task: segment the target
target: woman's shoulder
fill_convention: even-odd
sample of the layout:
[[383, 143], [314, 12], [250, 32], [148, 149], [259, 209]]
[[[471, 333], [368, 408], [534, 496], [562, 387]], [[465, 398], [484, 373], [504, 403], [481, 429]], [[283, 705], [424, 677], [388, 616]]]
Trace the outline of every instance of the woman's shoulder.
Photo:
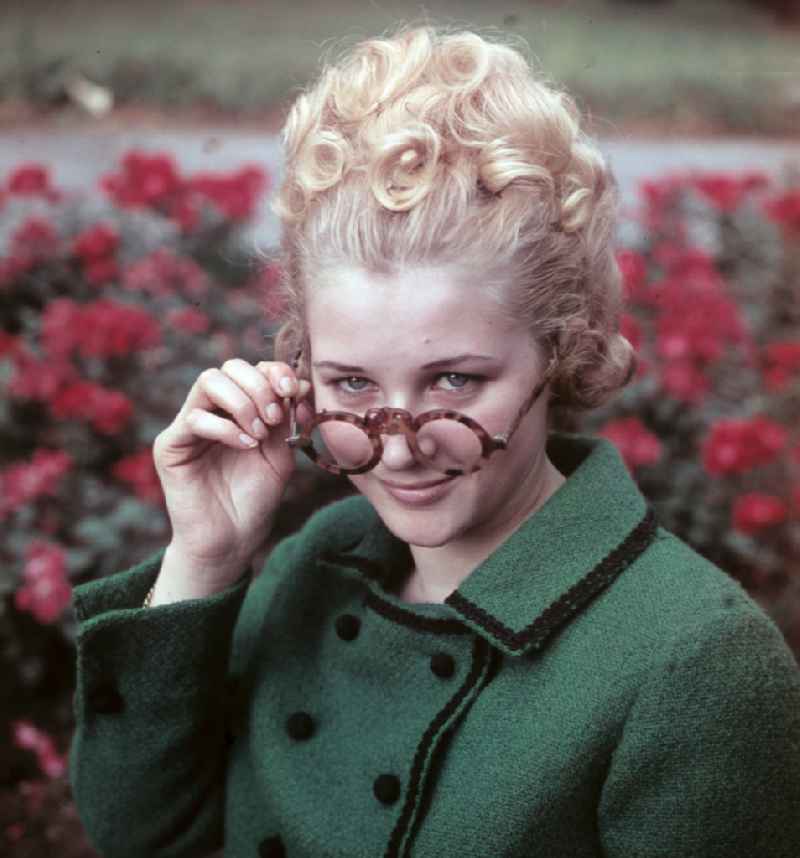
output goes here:
[[738, 658], [758, 660], [771, 654], [794, 668], [796, 663], [777, 624], [737, 580], [666, 528], [659, 526], [652, 543], [625, 575], [620, 576], [614, 587], [618, 610], [623, 610], [630, 621], [628, 630], [657, 658], [703, 639], [712, 650], [736, 652]]

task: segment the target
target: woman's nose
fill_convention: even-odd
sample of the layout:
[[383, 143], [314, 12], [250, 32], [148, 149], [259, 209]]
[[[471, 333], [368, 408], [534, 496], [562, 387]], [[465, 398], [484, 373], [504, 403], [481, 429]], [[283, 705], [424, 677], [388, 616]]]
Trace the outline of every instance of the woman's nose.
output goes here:
[[399, 470], [411, 467], [415, 464], [415, 458], [403, 433], [382, 436], [383, 449], [382, 462], [387, 469]]

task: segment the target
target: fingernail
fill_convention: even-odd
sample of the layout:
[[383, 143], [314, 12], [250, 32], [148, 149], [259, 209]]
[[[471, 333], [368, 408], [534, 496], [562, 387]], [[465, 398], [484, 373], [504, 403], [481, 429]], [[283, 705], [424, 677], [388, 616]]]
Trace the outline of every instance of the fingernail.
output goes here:
[[244, 433], [240, 433], [239, 437], [242, 444], [248, 447], [253, 447], [258, 444], [257, 440], [250, 437]]
[[279, 386], [282, 392], [288, 395], [292, 394], [294, 387], [294, 381], [288, 377], [284, 376], [279, 382]]
[[253, 431], [256, 436], [261, 437], [267, 432], [266, 427], [260, 419], [257, 418], [252, 421], [252, 427]]
[[275, 403], [271, 403], [267, 409], [267, 417], [270, 422], [279, 422], [282, 416], [281, 408]]

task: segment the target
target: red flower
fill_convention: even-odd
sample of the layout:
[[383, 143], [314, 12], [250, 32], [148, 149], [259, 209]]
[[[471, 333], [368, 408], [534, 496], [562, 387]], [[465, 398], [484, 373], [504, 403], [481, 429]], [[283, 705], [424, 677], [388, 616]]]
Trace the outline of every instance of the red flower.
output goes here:
[[64, 450], [50, 450], [43, 448], [37, 448], [34, 453], [30, 462], [15, 462], [4, 469], [0, 474], [0, 521], [10, 512], [17, 509], [41, 496], [56, 496], [63, 476], [73, 467], [73, 458]]
[[108, 258], [93, 260], [84, 267], [84, 276], [89, 283], [94, 286], [99, 286], [114, 280], [119, 276], [119, 269], [117, 261], [113, 258]]
[[14, 276], [29, 270], [36, 265], [46, 262], [58, 254], [59, 248], [58, 236], [55, 228], [49, 220], [35, 216], [27, 219], [12, 233], [10, 242], [11, 260], [14, 270]]
[[769, 179], [766, 174], [759, 172], [751, 172], [740, 175], [735, 175], [720, 173], [707, 173], [694, 176], [692, 182], [695, 187], [714, 204], [717, 209], [722, 212], [732, 212], [739, 206], [743, 198], [752, 190], [765, 187], [769, 184]]
[[67, 579], [65, 555], [61, 546], [35, 539], [28, 547], [25, 566], [23, 570], [24, 585], [16, 591], [14, 599], [17, 609], [31, 612], [41, 623], [51, 623], [58, 619], [71, 601], [71, 588]]
[[160, 344], [161, 330], [159, 322], [145, 310], [109, 299], [101, 299], [82, 306], [82, 325], [76, 333], [76, 343], [81, 354], [85, 357], [124, 357], [135, 351], [145, 350]]
[[79, 234], [75, 239], [73, 246], [73, 251], [81, 260], [84, 264], [88, 264], [95, 260], [111, 256], [116, 253], [119, 245], [120, 236], [113, 226], [106, 223], [100, 223]]
[[82, 307], [71, 299], [62, 297], [51, 300], [45, 307], [41, 315], [40, 328], [40, 343], [44, 352], [51, 358], [67, 358], [77, 343], [82, 326], [81, 313]]
[[102, 389], [95, 394], [95, 409], [91, 419], [91, 425], [98, 432], [105, 435], [115, 435], [120, 433], [128, 424], [133, 414], [133, 405], [129, 398], [119, 391]]
[[660, 440], [644, 426], [640, 419], [636, 417], [630, 417], [611, 421], [602, 428], [598, 434], [606, 438], [616, 445], [629, 469], [633, 469], [643, 465], [652, 465], [660, 459], [662, 452], [662, 446]]
[[759, 416], [748, 420], [724, 420], [712, 425], [710, 433], [704, 442], [702, 451], [704, 467], [708, 473], [718, 475], [744, 472], [775, 460], [785, 447], [788, 439], [788, 432], [783, 426], [763, 416]]
[[4, 331], [0, 330], [0, 359], [7, 355], [12, 356], [14, 355], [21, 342], [21, 338], [15, 335], [9, 334]]
[[189, 189], [203, 196], [213, 203], [225, 216], [234, 221], [240, 221], [252, 216], [258, 198], [267, 185], [266, 173], [258, 166], [245, 166], [232, 175], [207, 172], [197, 174], [188, 180], [187, 185]]
[[655, 323], [656, 353], [669, 361], [693, 362], [699, 372], [706, 364], [719, 359], [728, 346], [749, 349], [750, 339], [738, 306], [728, 295], [723, 280], [706, 253], [690, 248], [673, 254], [665, 263], [665, 277], [651, 286], [647, 300], [658, 314]]
[[111, 468], [113, 476], [130, 485], [133, 489], [137, 497], [146, 502], [158, 505], [163, 504], [164, 494], [153, 461], [152, 449], [148, 448], [118, 460]]
[[154, 296], [167, 296], [179, 293], [194, 297], [206, 295], [210, 287], [209, 277], [204, 270], [191, 259], [182, 257], [165, 248], [161, 248], [132, 264], [124, 271], [121, 284], [126, 290], [146, 292]]
[[660, 377], [662, 388], [674, 398], [687, 403], [694, 404], [701, 402], [709, 391], [710, 385], [708, 379], [696, 365], [689, 361], [673, 361], [665, 364], [661, 369]]
[[767, 528], [784, 522], [788, 514], [787, 504], [781, 499], [772, 495], [756, 492], [752, 492], [738, 497], [734, 503], [733, 512], [733, 526], [736, 530], [748, 534], [753, 534]]
[[174, 160], [168, 153], [147, 154], [139, 150], [132, 150], [125, 155], [121, 164], [121, 172], [117, 174], [108, 174], [100, 180], [101, 187], [108, 193], [117, 204], [123, 207], [149, 207], [158, 208], [166, 201], [182, 189], [183, 183]]
[[643, 338], [641, 325], [637, 318], [627, 313], [622, 313], [620, 320], [620, 333], [627, 338], [637, 352], [641, 347]]
[[767, 216], [779, 224], [787, 236], [800, 236], [800, 188], [787, 192], [765, 203], [764, 209]]
[[133, 406], [129, 399], [119, 391], [108, 390], [97, 384], [86, 381], [76, 381], [60, 390], [49, 404], [52, 416], [57, 419], [81, 419], [90, 422], [94, 429], [102, 434], [111, 435], [117, 434], [125, 428], [133, 413]]
[[25, 163], [16, 168], [10, 175], [8, 183], [8, 189], [10, 193], [20, 195], [30, 195], [47, 196], [51, 191], [49, 170], [45, 165], [37, 163]]
[[616, 257], [623, 279], [624, 292], [627, 300], [634, 301], [642, 292], [646, 286], [647, 278], [646, 261], [642, 255], [630, 249], [617, 250]]
[[664, 224], [665, 219], [677, 201], [678, 196], [685, 186], [686, 180], [682, 175], [671, 175], [655, 180], [647, 180], [639, 183], [640, 195], [644, 203], [643, 221], [648, 228], [658, 228]]
[[64, 360], [48, 358], [39, 360], [23, 343], [13, 355], [14, 372], [8, 384], [8, 393], [14, 396], [44, 402], [49, 401], [61, 387], [77, 378], [76, 368]]
[[769, 390], [779, 391], [784, 389], [794, 376], [800, 375], [800, 341], [785, 341], [768, 344], [764, 350], [764, 379]]
[[79, 259], [87, 281], [93, 285], [101, 285], [115, 279], [119, 273], [115, 255], [119, 245], [120, 238], [119, 234], [110, 224], [100, 223], [78, 235], [73, 243], [73, 252]]
[[50, 778], [60, 777], [65, 773], [67, 764], [66, 755], [61, 755], [57, 751], [52, 737], [28, 720], [19, 720], [12, 723], [13, 741], [16, 746], [36, 753], [41, 771]]
[[183, 234], [189, 234], [195, 230], [201, 223], [201, 203], [197, 200], [184, 196], [176, 199], [170, 206], [168, 212], [170, 219], [176, 222]]
[[171, 310], [167, 317], [167, 325], [184, 331], [190, 333], [204, 333], [210, 328], [210, 319], [206, 314], [189, 306], [189, 308], [177, 309]]

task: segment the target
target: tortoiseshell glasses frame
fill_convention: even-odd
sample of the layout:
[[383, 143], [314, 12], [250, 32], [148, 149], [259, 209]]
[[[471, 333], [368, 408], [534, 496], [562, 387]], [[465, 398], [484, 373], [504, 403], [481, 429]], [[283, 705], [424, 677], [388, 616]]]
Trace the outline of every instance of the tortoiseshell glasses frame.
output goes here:
[[[557, 365], [557, 356], [553, 354], [544, 375], [520, 408], [507, 432], [491, 436], [475, 420], [459, 412], [445, 409], [427, 411], [414, 417], [408, 410], [386, 407], [368, 409], [363, 418], [351, 412], [324, 410], [316, 413], [305, 429], [299, 433], [296, 412], [296, 397], [289, 397], [290, 434], [286, 439], [289, 448], [301, 450], [312, 462], [332, 473], [348, 475], [365, 473], [375, 467], [383, 456], [382, 435], [404, 434], [408, 444], [416, 459], [435, 467], [431, 461], [419, 448], [416, 442], [417, 431], [427, 422], [440, 419], [450, 419], [465, 425], [475, 433], [481, 445], [481, 459], [486, 461], [495, 450], [505, 450], [521, 421], [539, 397], [550, 380]], [[351, 424], [363, 430], [369, 437], [373, 450], [372, 456], [368, 462], [356, 468], [346, 468], [321, 461], [312, 445], [311, 432], [320, 424], [329, 421], [338, 421]], [[300, 349], [290, 364], [295, 372], [299, 365], [302, 349]], [[455, 476], [466, 473], [463, 469], [451, 468], [444, 473]], [[472, 468], [469, 473], [475, 472], [481, 468], [481, 462]]]

